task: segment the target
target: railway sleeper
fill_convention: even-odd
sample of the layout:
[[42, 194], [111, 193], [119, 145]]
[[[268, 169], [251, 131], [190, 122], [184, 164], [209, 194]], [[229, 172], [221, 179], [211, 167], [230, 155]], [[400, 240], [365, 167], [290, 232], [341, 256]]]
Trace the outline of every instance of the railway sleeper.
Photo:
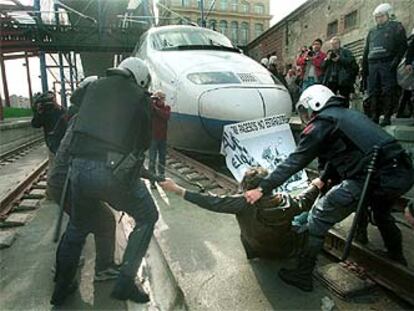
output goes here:
[[185, 175], [196, 172], [197, 171], [190, 167], [184, 167], [176, 170], [180, 173], [180, 174]]
[[208, 178], [204, 175], [197, 172], [192, 172], [194, 173], [191, 173], [187, 175], [186, 174], [186, 178], [193, 182], [205, 180], [208, 180]]

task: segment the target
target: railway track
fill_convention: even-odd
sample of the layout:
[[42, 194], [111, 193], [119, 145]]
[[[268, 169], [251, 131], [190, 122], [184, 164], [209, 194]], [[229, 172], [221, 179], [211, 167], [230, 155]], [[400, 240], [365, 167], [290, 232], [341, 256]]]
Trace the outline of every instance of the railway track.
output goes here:
[[[0, 205], [0, 228], [2, 228], [19, 225], [15, 223], [6, 221], [9, 214], [16, 210], [25, 210], [24, 208], [19, 208], [19, 204], [24, 200], [42, 199], [44, 197], [44, 193], [42, 193], [46, 188], [46, 172], [48, 163], [48, 159], [44, 160], [32, 171], [15, 187], [6, 193], [6, 195], [1, 198]], [[41, 192], [33, 190], [41, 190]], [[30, 208], [29, 206], [26, 210]]]
[[44, 143], [44, 139], [43, 137], [39, 137], [35, 139], [13, 149], [0, 154], [0, 168], [8, 164], [15, 162], [15, 161], [29, 153], [33, 148], [35, 148]]
[[[414, 284], [414, 272], [406, 267], [391, 261], [371, 250], [357, 243], [353, 243], [351, 250], [351, 255], [348, 262], [351, 262], [362, 270], [366, 276], [376, 283], [389, 290], [408, 303], [414, 306], [414, 295], [412, 295], [412, 284]], [[237, 181], [225, 175], [218, 172], [206, 165], [177, 151], [169, 148], [167, 158], [167, 170], [174, 176], [178, 175], [180, 179], [184, 179], [189, 183], [197, 187], [203, 191], [210, 191], [219, 195], [236, 193], [239, 189]], [[325, 251], [339, 260], [343, 252], [345, 244], [346, 237], [335, 229], [331, 229], [328, 236], [325, 241]]]

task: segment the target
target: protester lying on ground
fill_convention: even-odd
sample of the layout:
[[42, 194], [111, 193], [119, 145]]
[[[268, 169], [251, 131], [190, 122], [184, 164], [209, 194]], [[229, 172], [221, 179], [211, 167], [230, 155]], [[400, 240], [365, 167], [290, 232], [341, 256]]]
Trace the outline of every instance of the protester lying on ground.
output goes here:
[[[324, 184], [320, 179], [315, 179], [307, 189], [297, 196], [292, 196], [286, 193], [278, 193], [264, 197], [253, 206], [247, 203], [242, 194], [236, 195], [232, 195], [218, 196], [210, 194], [202, 194], [190, 191], [177, 185], [173, 180], [169, 179], [159, 184], [166, 191], [173, 192], [181, 196], [186, 200], [202, 208], [219, 213], [230, 214], [236, 215], [241, 231], [241, 241], [244, 247], [248, 259], [259, 257], [270, 258], [282, 258], [291, 256], [297, 253], [303, 244], [306, 237], [304, 233], [300, 233], [293, 229], [292, 225], [292, 221], [295, 216], [307, 211], [311, 208], [319, 193]], [[260, 167], [254, 167], [247, 171], [241, 183], [241, 187], [245, 190], [254, 189], [268, 174], [267, 170]]]

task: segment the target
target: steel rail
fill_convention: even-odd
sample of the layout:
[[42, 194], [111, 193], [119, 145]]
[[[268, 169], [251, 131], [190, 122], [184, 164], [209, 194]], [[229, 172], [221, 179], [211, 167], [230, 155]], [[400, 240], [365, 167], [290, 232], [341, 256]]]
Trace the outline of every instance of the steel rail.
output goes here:
[[[373, 281], [389, 290], [395, 294], [400, 298], [413, 305], [414, 305], [414, 297], [412, 294], [412, 290], [414, 282], [414, 272], [406, 267], [387, 259], [371, 250], [356, 243], [352, 243], [351, 251], [349, 261], [355, 262], [360, 266], [364, 268], [367, 274]], [[168, 155], [174, 159], [180, 160], [196, 170], [212, 180], [223, 188], [233, 191], [239, 187], [237, 181], [224, 175], [205, 165], [175, 150], [168, 148]], [[325, 240], [324, 250], [340, 260], [345, 245], [346, 237], [341, 234], [335, 229], [331, 229], [328, 234]], [[312, 170], [310, 174], [314, 173]]]
[[13, 189], [6, 194], [2, 199], [1, 197], [0, 206], [0, 219], [5, 218], [7, 214], [11, 211], [15, 205], [24, 195], [26, 191], [30, 189], [35, 182], [39, 179], [47, 167], [48, 163], [48, 159], [45, 159], [22, 181]]
[[32, 147], [38, 143], [44, 140], [43, 137], [39, 137], [37, 138], [32, 140], [11, 150], [5, 152], [1, 154], [0, 155], [0, 161], [4, 161], [13, 156], [28, 148]]

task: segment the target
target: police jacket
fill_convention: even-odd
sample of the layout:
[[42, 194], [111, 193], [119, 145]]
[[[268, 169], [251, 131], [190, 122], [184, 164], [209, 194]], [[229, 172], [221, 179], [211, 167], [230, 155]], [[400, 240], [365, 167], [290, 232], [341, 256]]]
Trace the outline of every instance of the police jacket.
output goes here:
[[363, 57], [363, 66], [364, 72], [368, 72], [368, 62], [387, 61], [392, 62], [391, 66], [396, 69], [405, 52], [407, 46], [405, 29], [400, 22], [394, 21], [389, 21], [385, 24], [376, 26], [369, 31], [366, 41]]
[[74, 157], [78, 157], [105, 160], [108, 152], [111, 151], [123, 154], [127, 154], [136, 150], [146, 150], [149, 146], [151, 139], [151, 128], [150, 96], [144, 89], [137, 85], [133, 79], [124, 75], [115, 74], [100, 79], [89, 85], [83, 98], [74, 130], [74, 138], [71, 147], [71, 153]]
[[320, 67], [324, 70], [324, 75], [322, 83], [326, 85], [329, 83], [335, 83], [340, 86], [347, 86], [352, 87], [354, 84], [356, 76], [358, 73], [358, 66], [352, 53], [349, 49], [340, 48], [336, 53], [340, 54], [339, 55], [339, 59], [336, 63], [330, 59], [325, 59]]
[[253, 205], [248, 204], [243, 196], [244, 195], [218, 196], [207, 194], [203, 194], [187, 191], [185, 192], [184, 199], [203, 208], [214, 212], [231, 214], [235, 214], [240, 227], [242, 241], [248, 244], [249, 248], [262, 257], [287, 257], [293, 254], [299, 250], [303, 237], [291, 230], [291, 224], [294, 216], [310, 209], [319, 194], [319, 190], [316, 186], [311, 186], [298, 196], [291, 196], [285, 193], [279, 193], [272, 197], [263, 198]]
[[260, 186], [265, 194], [270, 193], [272, 189], [279, 187], [291, 176], [306, 167], [313, 159], [318, 158], [321, 165], [329, 162], [342, 179], [355, 178], [363, 178], [370, 155], [375, 145], [381, 148], [380, 157], [377, 167], [378, 168], [405, 152], [394, 138], [360, 112], [342, 107], [344, 98], [332, 97], [328, 102], [324, 109], [317, 113], [302, 132], [299, 143], [295, 151], [289, 155], [285, 161], [277, 166], [270, 176], [262, 181]]

